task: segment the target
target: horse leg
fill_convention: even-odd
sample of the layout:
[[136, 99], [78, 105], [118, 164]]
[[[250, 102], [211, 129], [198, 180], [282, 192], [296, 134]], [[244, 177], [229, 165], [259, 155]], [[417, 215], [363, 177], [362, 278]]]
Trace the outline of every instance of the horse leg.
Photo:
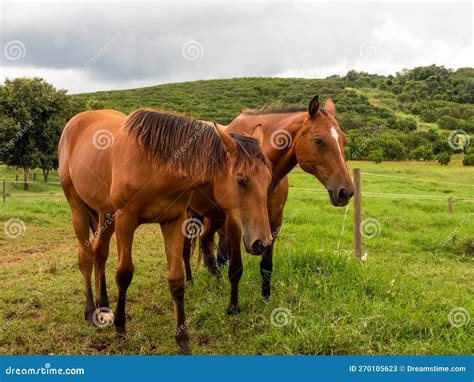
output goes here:
[[95, 308], [91, 283], [91, 278], [93, 267], [93, 252], [89, 240], [90, 216], [80, 200], [75, 203], [73, 203], [69, 200], [71, 206], [73, 227], [78, 240], [79, 245], [78, 256], [79, 266], [84, 282], [86, 299], [84, 313], [85, 318], [91, 325], [93, 322], [93, 316]]
[[260, 263], [260, 272], [262, 283], [262, 296], [266, 299], [270, 298], [271, 281], [271, 277], [273, 266], [273, 247], [278, 233], [281, 228], [282, 220], [282, 212], [281, 210], [277, 216], [273, 215], [270, 224], [272, 234], [273, 238], [271, 245], [264, 250]]
[[240, 246], [242, 234], [241, 233], [240, 227], [235, 224], [235, 217], [231, 218], [226, 216], [225, 231], [226, 236], [225, 241], [227, 249], [230, 255], [230, 262], [228, 274], [231, 286], [231, 291], [230, 302], [227, 309], [227, 314], [235, 314], [240, 312], [238, 304], [238, 288], [241, 277], [243, 273], [243, 269]]
[[185, 317], [184, 299], [185, 285], [185, 278], [183, 266], [181, 259], [183, 251], [183, 235], [181, 227], [185, 220], [184, 213], [181, 216], [171, 221], [161, 224], [162, 233], [164, 237], [165, 247], [168, 265], [168, 279], [169, 289], [172, 296], [174, 307], [174, 315], [177, 327], [175, 334], [175, 338], [180, 348], [181, 354], [191, 354], [191, 350], [189, 344], [189, 337], [186, 326]]
[[132, 248], [134, 232], [138, 226], [137, 218], [131, 213], [119, 210], [116, 214], [116, 234], [118, 258], [118, 266], [116, 274], [116, 283], [119, 290], [117, 304], [114, 316], [114, 322], [116, 330], [116, 334], [118, 338], [124, 337], [125, 335], [126, 313], [125, 315], [126, 299], [127, 290], [132, 280], [134, 271], [134, 267], [132, 259]]
[[200, 249], [203, 256], [204, 263], [210, 273], [218, 277], [220, 276], [220, 272], [216, 262], [216, 259], [214, 255], [214, 235], [218, 228], [222, 223], [214, 219], [209, 219], [209, 228], [206, 232], [201, 238], [200, 243]]
[[100, 322], [112, 323], [113, 317], [109, 309], [109, 302], [106, 285], [105, 267], [109, 252], [110, 239], [115, 229], [115, 215], [108, 216], [103, 213], [100, 213], [98, 227], [93, 245], [93, 249], [95, 270], [96, 304], [101, 316], [98, 318]]
[[219, 239], [218, 243], [217, 254], [217, 265], [220, 269], [221, 268], [226, 264], [229, 259], [229, 255], [227, 247], [225, 244], [225, 239], [224, 241], [225, 234], [223, 230], [219, 228], [218, 233]]
[[185, 236], [184, 238], [183, 249], [183, 259], [185, 267], [186, 281], [188, 283], [193, 283], [192, 269], [191, 268], [190, 260], [192, 253], [192, 239], [189, 238]]
[[273, 266], [273, 248], [278, 234], [281, 228], [283, 217], [283, 209], [288, 196], [288, 180], [286, 176], [274, 189], [268, 200], [268, 206], [270, 226], [273, 238], [271, 245], [263, 252], [260, 264], [260, 271], [262, 282], [262, 296], [266, 299], [270, 298], [271, 282], [271, 277]]
[[[270, 298], [271, 281], [271, 277], [273, 265], [272, 259], [273, 253], [273, 242], [268, 248], [267, 247], [262, 255], [260, 266], [260, 271], [262, 282], [262, 296], [266, 299]], [[275, 236], [273, 240], [277, 239]]]

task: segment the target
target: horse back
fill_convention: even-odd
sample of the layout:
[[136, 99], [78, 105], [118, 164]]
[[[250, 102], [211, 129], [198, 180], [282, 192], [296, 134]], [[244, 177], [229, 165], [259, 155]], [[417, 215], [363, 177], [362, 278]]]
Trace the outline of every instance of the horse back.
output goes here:
[[114, 145], [120, 134], [120, 127], [126, 115], [114, 110], [99, 110], [97, 111], [85, 111], [74, 116], [66, 125], [62, 133], [58, 148], [60, 181], [66, 195], [78, 195], [80, 199], [96, 210], [108, 211], [112, 209], [109, 196], [110, 185], [112, 180], [111, 157]]

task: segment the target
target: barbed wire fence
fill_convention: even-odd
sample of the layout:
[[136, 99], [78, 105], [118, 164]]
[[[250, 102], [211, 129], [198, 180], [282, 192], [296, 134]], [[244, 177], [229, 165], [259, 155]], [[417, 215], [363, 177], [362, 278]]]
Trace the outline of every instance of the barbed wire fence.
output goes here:
[[[401, 176], [360, 171], [360, 169], [353, 169], [353, 176], [356, 188], [356, 193], [354, 197], [353, 208], [354, 219], [353, 234], [354, 254], [361, 261], [365, 260], [362, 248], [363, 237], [368, 234], [363, 231], [377, 229], [373, 225], [379, 223], [374, 219], [368, 219], [362, 220], [362, 198], [387, 198], [391, 199], [446, 202], [447, 206], [446, 210], [449, 216], [453, 215], [454, 207], [454, 202], [459, 203], [474, 203], [474, 197], [457, 196], [451, 193], [446, 195], [403, 193], [381, 192], [362, 191], [362, 175], [365, 177], [377, 177], [397, 179], [403, 182], [416, 182], [429, 183], [443, 185], [452, 185], [465, 187], [469, 188], [474, 187], [474, 184], [469, 184], [456, 182], [426, 179]], [[43, 199], [54, 198], [65, 199], [60, 187], [60, 182], [56, 181], [43, 182], [34, 180], [27, 183], [30, 185], [39, 185], [48, 187], [52, 187], [53, 192], [44, 191], [40, 192], [34, 192], [21, 190], [18, 186], [23, 185], [25, 182], [18, 180], [18, 176], [15, 180], [3, 180], [3, 203], [7, 203], [7, 198], [22, 198], [27, 197]], [[313, 195], [327, 195], [327, 191], [323, 189], [299, 187], [289, 187], [291, 192], [311, 193]], [[349, 209], [349, 205], [345, 208], [344, 217], [336, 249], [339, 249], [342, 237], [344, 234]]]

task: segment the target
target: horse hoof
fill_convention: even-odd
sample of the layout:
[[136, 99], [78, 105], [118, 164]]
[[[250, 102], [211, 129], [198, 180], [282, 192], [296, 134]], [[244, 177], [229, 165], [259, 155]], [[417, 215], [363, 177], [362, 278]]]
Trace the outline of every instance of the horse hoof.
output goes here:
[[116, 332], [115, 336], [117, 341], [121, 341], [125, 340], [126, 336], [126, 332], [124, 327], [116, 327]]
[[180, 346], [180, 351], [181, 355], [192, 355], [192, 352], [188, 344], [185, 344]]
[[208, 265], [206, 265], [206, 267], [209, 273], [217, 277], [220, 277], [220, 270], [216, 264], [215, 262], [214, 264]]
[[106, 307], [98, 307], [93, 313], [92, 318], [92, 322], [95, 327], [100, 328], [105, 328], [112, 325], [114, 322], [114, 314], [113, 312], [110, 308]]
[[234, 315], [240, 313], [240, 308], [236, 305], [229, 305], [229, 307], [227, 309], [227, 314], [230, 315]]
[[87, 321], [88, 325], [93, 326], [94, 326], [93, 317], [94, 313], [93, 311], [91, 312], [86, 312], [84, 315], [85, 320]]
[[210, 273], [218, 279], [220, 279], [222, 276], [220, 270], [218, 268], [214, 268], [216, 269], [210, 271]]

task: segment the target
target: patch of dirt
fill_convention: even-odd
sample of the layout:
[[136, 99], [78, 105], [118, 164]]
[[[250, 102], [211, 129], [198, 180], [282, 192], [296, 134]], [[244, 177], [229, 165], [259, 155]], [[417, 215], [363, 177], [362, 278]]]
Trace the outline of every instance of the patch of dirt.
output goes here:
[[[58, 243], [52, 244], [45, 244], [41, 243], [33, 246], [29, 246], [21, 247], [17, 246], [3, 247], [0, 251], [0, 265], [5, 266], [18, 264], [27, 261], [38, 260], [41, 258], [57, 258], [57, 252], [63, 252], [69, 250], [75, 252], [75, 249], [64, 244], [59, 245]], [[51, 250], [56, 253], [52, 255]]]

